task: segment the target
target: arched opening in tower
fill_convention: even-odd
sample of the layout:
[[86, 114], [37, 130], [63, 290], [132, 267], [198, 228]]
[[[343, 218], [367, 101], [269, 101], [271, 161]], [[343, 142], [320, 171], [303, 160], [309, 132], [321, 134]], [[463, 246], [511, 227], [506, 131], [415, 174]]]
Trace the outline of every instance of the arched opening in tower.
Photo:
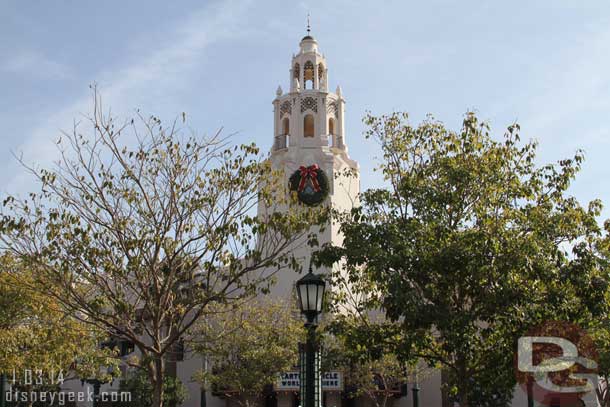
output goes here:
[[312, 114], [307, 114], [304, 118], [304, 137], [314, 137], [315, 131], [315, 127], [314, 118]]
[[307, 61], [304, 66], [304, 89], [313, 89], [314, 85], [314, 66], [312, 62], [311, 61]]

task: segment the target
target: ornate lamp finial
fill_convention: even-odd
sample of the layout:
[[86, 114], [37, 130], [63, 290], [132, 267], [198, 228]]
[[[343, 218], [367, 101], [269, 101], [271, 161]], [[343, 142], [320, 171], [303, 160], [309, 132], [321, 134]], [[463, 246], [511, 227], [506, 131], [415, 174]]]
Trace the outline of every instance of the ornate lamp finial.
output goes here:
[[310, 13], [308, 13], [307, 16], [307, 35], [310, 35]]

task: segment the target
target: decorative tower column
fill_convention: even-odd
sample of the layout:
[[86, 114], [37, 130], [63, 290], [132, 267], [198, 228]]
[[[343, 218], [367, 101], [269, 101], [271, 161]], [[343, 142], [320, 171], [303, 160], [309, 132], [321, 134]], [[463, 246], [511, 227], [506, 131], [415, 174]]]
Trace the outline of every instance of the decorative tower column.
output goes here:
[[273, 153], [292, 147], [305, 148], [325, 148], [342, 150], [348, 152], [345, 143], [343, 117], [344, 101], [340, 93], [333, 93], [328, 91], [328, 69], [325, 57], [319, 51], [317, 42], [312, 36], [308, 35], [301, 40], [299, 53], [293, 56], [289, 72], [290, 92], [284, 94], [278, 87], [277, 97], [274, 101], [274, 125], [275, 137], [281, 140], [274, 144]]
[[[339, 210], [350, 210], [357, 202], [359, 190], [359, 165], [349, 157], [345, 135], [344, 98], [339, 86], [336, 93], [328, 90], [332, 88], [328, 80], [328, 66], [326, 58], [319, 50], [318, 42], [309, 33], [300, 40], [298, 52], [292, 55], [289, 72], [288, 92], [284, 92], [278, 87], [273, 103], [274, 139], [270, 159], [273, 167], [284, 172], [287, 185], [294, 190], [299, 198], [300, 206], [327, 205]], [[273, 288], [273, 292], [282, 296], [288, 296], [299, 274], [286, 272], [278, 276], [278, 282]], [[342, 238], [338, 231], [338, 225], [331, 225], [318, 233], [318, 240], [320, 244], [330, 243], [341, 244]], [[301, 260], [301, 264], [308, 264], [311, 249], [306, 245], [291, 249], [293, 254]], [[331, 271], [322, 267], [319, 271], [323, 274]], [[259, 207], [259, 211], [264, 210], [268, 214], [269, 208]]]
[[[273, 168], [284, 173], [286, 185], [298, 198], [298, 202], [271, 208], [259, 205], [260, 216], [267, 216], [273, 211], [290, 211], [294, 204], [305, 208], [322, 205], [341, 211], [348, 211], [358, 204], [359, 184], [359, 165], [349, 155], [345, 141], [344, 108], [345, 101], [339, 88], [333, 94], [328, 78], [328, 65], [325, 57], [319, 50], [318, 43], [309, 33], [300, 40], [298, 52], [292, 56], [289, 72], [288, 92], [284, 93], [281, 88], [277, 89], [273, 105], [274, 112], [273, 116], [274, 124], [273, 145], [269, 159]], [[303, 275], [287, 270], [276, 274], [277, 283], [271, 287], [271, 295], [289, 300], [293, 297], [296, 281]], [[324, 229], [313, 228], [309, 231], [316, 234], [319, 245], [330, 244], [341, 245], [343, 239], [337, 224], [329, 224]], [[302, 241], [296, 242], [287, 249], [299, 262], [304, 271], [310, 263], [311, 249], [305, 236]], [[303, 360], [303, 376], [314, 376], [313, 381], [318, 384], [320, 376], [311, 366], [320, 366], [313, 358], [311, 337], [307, 361]], [[316, 271], [322, 276], [332, 273], [330, 268], [322, 267]], [[313, 407], [318, 407], [321, 397], [317, 397]], [[309, 392], [316, 388], [310, 385]]]

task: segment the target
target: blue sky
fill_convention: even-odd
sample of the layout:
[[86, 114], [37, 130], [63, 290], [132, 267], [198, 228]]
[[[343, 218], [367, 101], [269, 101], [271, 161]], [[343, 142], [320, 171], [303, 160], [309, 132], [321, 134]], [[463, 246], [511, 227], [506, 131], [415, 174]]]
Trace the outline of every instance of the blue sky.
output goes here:
[[331, 90], [339, 83], [346, 98], [346, 138], [352, 157], [360, 163], [364, 188], [376, 185], [380, 177], [372, 173], [378, 149], [363, 139], [361, 119], [367, 109], [379, 114], [395, 110], [408, 111], [416, 124], [429, 113], [457, 130], [465, 111], [473, 109], [490, 122], [497, 136], [512, 122], [519, 121], [524, 139], [535, 138], [540, 142], [540, 161], [546, 162], [572, 156], [578, 147], [585, 150], [587, 161], [571, 192], [582, 202], [598, 197], [610, 205], [610, 148], [610, 4], [606, 1], [439, 1], [246, 1], [49, 1], [0, 2], [0, 142], [0, 194], [32, 191], [32, 179], [19, 167], [11, 153], [23, 154], [26, 161], [48, 166], [57, 154], [53, 146], [60, 129], [70, 130], [74, 119], [91, 110], [90, 83], [97, 82], [107, 107], [121, 117], [131, 116], [136, 108], [169, 121], [184, 111], [189, 115], [191, 127], [201, 134], [212, 133], [222, 126], [227, 134], [237, 132], [236, 142], [255, 142], [268, 151], [272, 141], [272, 101], [278, 84], [287, 89], [291, 54], [298, 50], [298, 42], [305, 33], [306, 13], [311, 12], [312, 31], [328, 61]]

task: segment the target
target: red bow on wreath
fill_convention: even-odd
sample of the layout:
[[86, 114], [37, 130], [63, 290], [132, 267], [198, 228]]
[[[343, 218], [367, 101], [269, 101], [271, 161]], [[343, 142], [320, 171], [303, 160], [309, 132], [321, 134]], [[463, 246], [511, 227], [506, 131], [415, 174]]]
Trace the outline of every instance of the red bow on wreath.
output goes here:
[[308, 167], [302, 166], [299, 167], [300, 175], [301, 177], [300, 182], [298, 187], [298, 191], [301, 192], [304, 190], [307, 180], [310, 179], [312, 183], [313, 188], [315, 192], [320, 192], [321, 188], [317, 180], [319, 167], [315, 164]]

